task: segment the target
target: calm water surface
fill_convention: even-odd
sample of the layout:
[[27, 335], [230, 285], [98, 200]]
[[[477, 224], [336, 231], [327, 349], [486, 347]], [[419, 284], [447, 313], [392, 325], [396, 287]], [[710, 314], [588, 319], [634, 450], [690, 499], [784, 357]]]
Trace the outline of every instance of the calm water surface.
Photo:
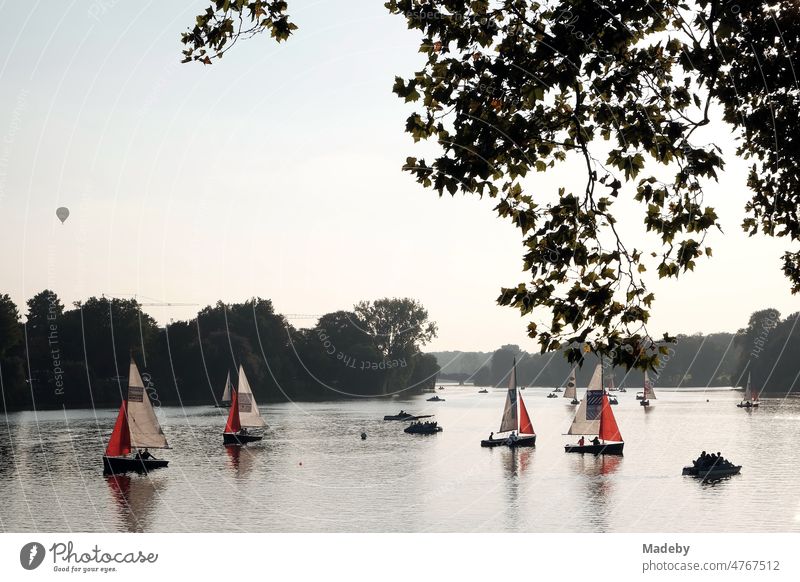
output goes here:
[[[506, 390], [490, 389], [490, 394], [477, 394], [478, 388], [449, 386], [440, 393], [447, 401], [429, 404], [424, 397], [375, 399], [351, 402], [282, 404], [261, 407], [269, 426], [264, 442], [240, 450], [222, 447], [221, 434], [226, 412], [208, 407], [162, 408], [158, 413], [173, 449], [162, 453], [171, 466], [144, 476], [103, 478], [101, 458], [117, 410], [86, 410], [13, 413], [0, 419], [0, 531], [185, 531], [370, 532], [394, 531], [476, 532], [800, 531], [800, 500], [797, 483], [800, 430], [800, 400], [763, 400], [760, 410], [748, 411], [734, 407], [741, 395], [727, 391], [676, 393], [661, 390], [649, 411], [639, 406], [632, 391], [620, 395], [615, 411], [626, 444], [624, 458], [568, 455], [562, 451], [574, 409], [563, 399], [546, 399], [547, 389], [529, 388], [522, 392], [539, 438], [535, 450], [482, 449], [478, 442], [498, 426]], [[711, 486], [680, 475], [681, 468], [703, 449], [721, 452], [744, 468], [741, 475]], [[419, 413], [435, 413], [445, 432], [430, 437], [403, 434], [404, 423], [381, 421], [383, 415], [396, 413], [401, 408]]]

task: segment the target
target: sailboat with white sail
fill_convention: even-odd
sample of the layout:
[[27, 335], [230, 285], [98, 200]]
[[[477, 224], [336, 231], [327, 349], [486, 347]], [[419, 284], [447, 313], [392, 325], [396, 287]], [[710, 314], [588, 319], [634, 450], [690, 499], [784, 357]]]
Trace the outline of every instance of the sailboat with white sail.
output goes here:
[[243, 368], [240, 364], [238, 387], [231, 391], [231, 405], [223, 436], [223, 445], [241, 445], [251, 442], [262, 440], [263, 436], [259, 434], [249, 432], [249, 429], [259, 429], [266, 426], [258, 407], [245, 373]]
[[562, 397], [571, 399], [571, 404], [576, 405], [580, 403], [577, 398], [576, 377], [576, 373], [577, 367], [573, 366]]
[[495, 438], [493, 432], [488, 439], [481, 440], [481, 447], [487, 447], [508, 446], [513, 448], [518, 447], [535, 447], [536, 436], [521, 394], [517, 386], [516, 371], [516, 359], [514, 359], [510, 375], [507, 395], [500, 427], [498, 433], [511, 433], [507, 436]]
[[[602, 365], [598, 364], [595, 370], [585, 395], [581, 401], [567, 435], [581, 435], [577, 444], [565, 444], [565, 453], [585, 453], [611, 455], [619, 455], [623, 454], [624, 443], [606, 393], [603, 387], [602, 374]], [[596, 437], [587, 443], [584, 436]]]
[[232, 393], [233, 388], [230, 377], [230, 371], [228, 371], [223, 392], [221, 399], [218, 404], [215, 405], [216, 408], [226, 408], [230, 407], [231, 403]]
[[649, 378], [648, 372], [646, 370], [644, 373], [644, 388], [641, 394], [641, 399], [639, 394], [637, 394], [637, 399], [639, 399], [641, 406], [650, 406], [650, 400], [657, 400], [656, 395], [654, 391], [653, 385]]
[[758, 407], [759, 403], [758, 394], [752, 389], [751, 382], [751, 376], [748, 371], [748, 377], [743, 400], [737, 404], [737, 407], [744, 408], [751, 408]]
[[[169, 445], [159, 423], [135, 362], [131, 359], [128, 381], [127, 395], [122, 401], [116, 421], [103, 458], [104, 473], [147, 472], [153, 469], [166, 467], [169, 461], [155, 458], [148, 449], [170, 449]], [[130, 456], [135, 448], [137, 453]]]

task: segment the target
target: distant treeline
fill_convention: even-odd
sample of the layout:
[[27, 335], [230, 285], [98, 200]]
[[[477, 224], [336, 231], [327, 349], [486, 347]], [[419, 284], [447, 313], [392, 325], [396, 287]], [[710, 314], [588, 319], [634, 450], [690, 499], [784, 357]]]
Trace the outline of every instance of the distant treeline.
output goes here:
[[271, 301], [258, 298], [242, 303], [207, 306], [193, 319], [159, 327], [135, 300], [92, 297], [66, 310], [56, 293], [46, 289], [28, 300], [24, 320], [9, 295], [0, 295], [0, 386], [5, 410], [117, 406], [126, 383], [131, 356], [143, 372], [150, 374], [154, 399], [166, 405], [213, 403], [221, 394], [229, 370], [235, 383], [237, 365], [242, 364], [258, 401], [330, 399], [380, 395], [401, 391], [419, 392], [434, 385], [439, 368], [434, 357], [419, 350], [436, 335], [436, 328], [421, 305], [412, 299], [383, 299], [358, 303], [352, 310], [324, 314], [313, 328], [297, 329], [273, 309]]
[[[798, 384], [800, 373], [800, 325], [796, 328], [800, 312], [782, 319], [776, 309], [767, 309], [753, 313], [746, 328], [734, 333], [679, 335], [675, 344], [664, 344], [669, 352], [662, 356], [661, 366], [649, 373], [656, 386], [673, 387], [713, 387], [744, 386], [750, 372], [754, 388], [768, 394], [783, 395], [800, 391]], [[471, 382], [480, 385], [505, 386], [512, 363], [516, 357], [518, 383], [522, 385], [561, 386], [569, 375], [570, 366], [560, 352], [544, 354], [524, 352], [518, 345], [506, 345], [493, 352], [432, 352], [441, 368], [440, 380]], [[615, 384], [637, 387], [643, 386], [643, 372], [618, 369], [614, 373]], [[578, 373], [578, 384], [583, 386], [587, 384], [593, 371], [596, 359], [589, 358]]]

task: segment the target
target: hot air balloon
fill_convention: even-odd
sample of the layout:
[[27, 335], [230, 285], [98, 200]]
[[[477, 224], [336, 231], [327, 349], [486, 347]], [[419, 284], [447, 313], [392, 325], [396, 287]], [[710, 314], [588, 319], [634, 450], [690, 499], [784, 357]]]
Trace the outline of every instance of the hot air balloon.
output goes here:
[[56, 210], [56, 214], [62, 224], [65, 222], [68, 217], [70, 213], [69, 209], [65, 207], [60, 207]]

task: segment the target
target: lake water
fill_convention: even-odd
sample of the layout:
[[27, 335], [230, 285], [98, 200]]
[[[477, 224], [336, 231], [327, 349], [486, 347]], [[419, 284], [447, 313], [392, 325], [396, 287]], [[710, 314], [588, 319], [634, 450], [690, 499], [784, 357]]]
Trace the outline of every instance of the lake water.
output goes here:
[[[732, 391], [672, 392], [661, 390], [650, 409], [639, 407], [634, 390], [619, 395], [615, 412], [625, 442], [625, 457], [596, 457], [563, 453], [574, 408], [563, 399], [546, 399], [547, 389], [529, 388], [522, 392], [538, 436], [536, 449], [480, 448], [479, 441], [498, 427], [506, 390], [490, 389], [490, 394], [478, 394], [476, 387], [449, 386], [439, 393], [446, 402], [425, 402], [425, 397], [368, 399], [333, 403], [287, 403], [261, 407], [269, 426], [264, 441], [241, 450], [222, 447], [221, 437], [226, 411], [208, 407], [162, 408], [158, 412], [173, 450], [155, 452], [171, 461], [169, 467], [144, 476], [103, 477], [101, 459], [117, 410], [85, 410], [12, 413], [0, 420], [0, 531], [117, 531], [176, 532], [261, 531], [292, 532], [501, 532], [800, 531], [800, 500], [796, 479], [800, 457], [800, 400], [763, 400], [760, 409], [749, 411], [734, 407], [741, 395]], [[681, 476], [681, 468], [703, 449], [720, 452], [743, 467], [741, 475], [713, 485]], [[383, 414], [396, 414], [401, 408], [417, 413], [436, 413], [444, 432], [430, 436], [404, 434], [404, 423], [382, 421]]]

